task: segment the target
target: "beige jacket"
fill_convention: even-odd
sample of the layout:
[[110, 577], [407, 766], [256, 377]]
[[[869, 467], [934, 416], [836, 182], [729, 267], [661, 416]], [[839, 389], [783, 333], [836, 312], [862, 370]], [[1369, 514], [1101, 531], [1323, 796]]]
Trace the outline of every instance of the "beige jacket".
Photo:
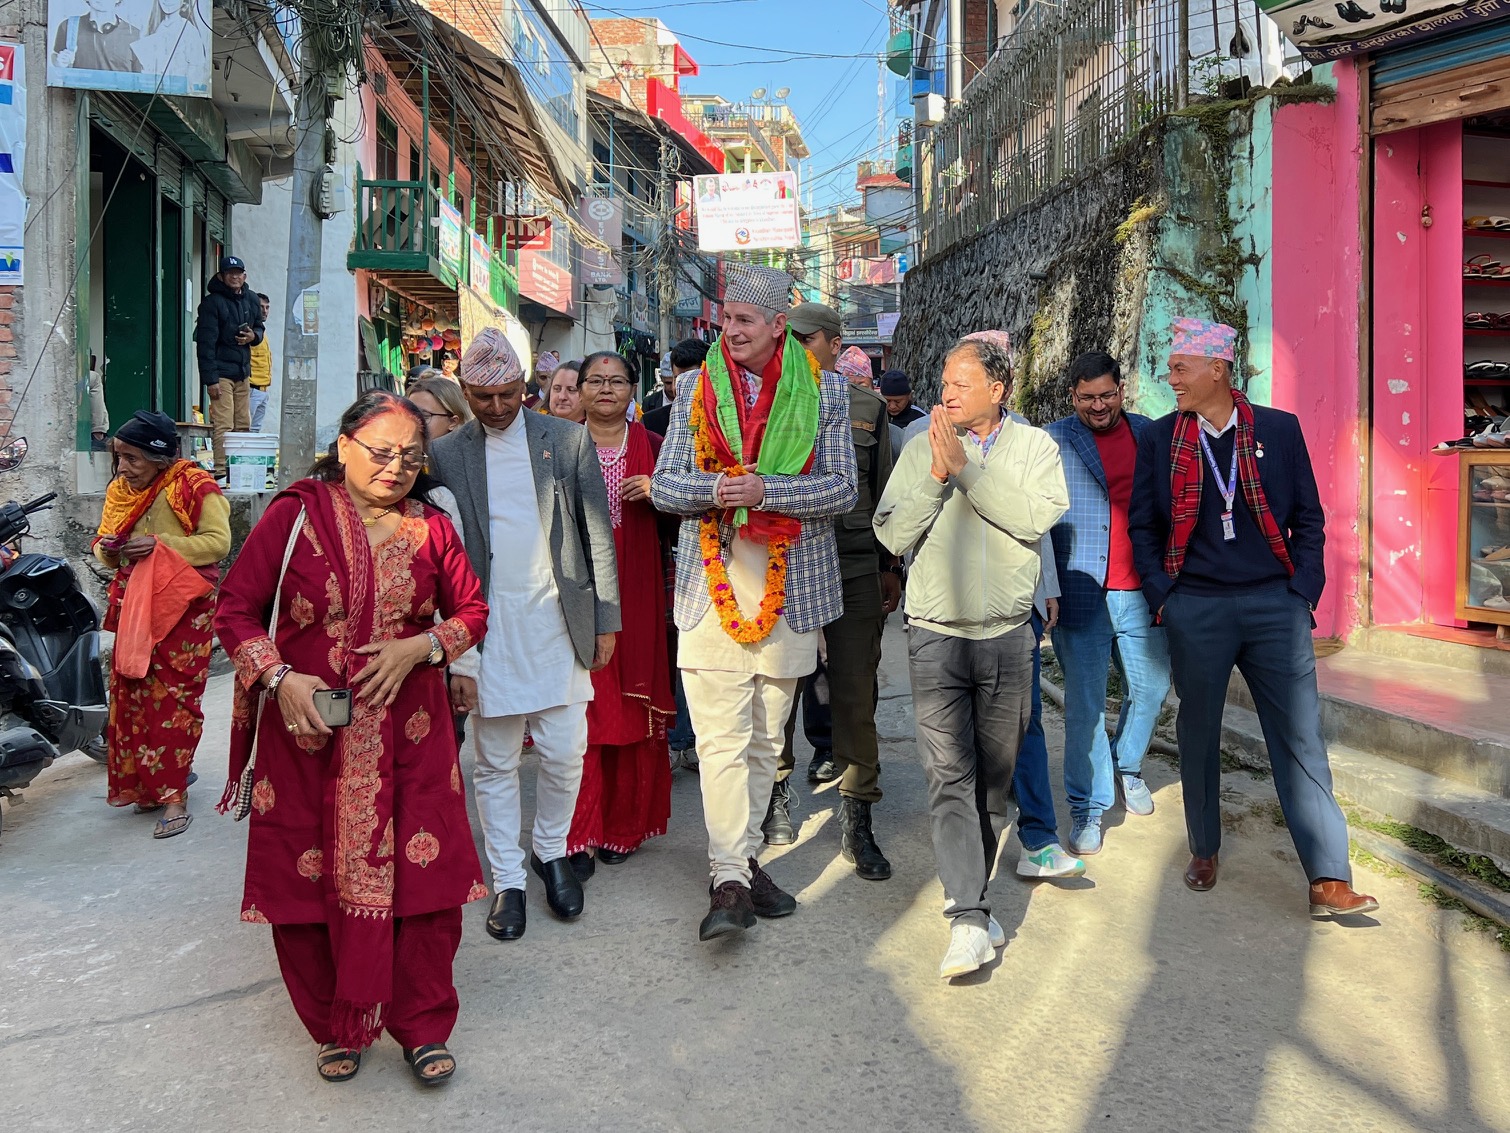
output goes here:
[[1057, 443], [1042, 430], [1010, 419], [1005, 420], [988, 457], [983, 462], [979, 447], [965, 437], [966, 467], [942, 485], [931, 477], [931, 447], [924, 438], [905, 445], [875, 514], [874, 526], [882, 543], [894, 553], [916, 552], [907, 585], [906, 608], [909, 620], [940, 634], [979, 640], [999, 636], [1028, 621], [1041, 578], [1041, 542], [1070, 506]]

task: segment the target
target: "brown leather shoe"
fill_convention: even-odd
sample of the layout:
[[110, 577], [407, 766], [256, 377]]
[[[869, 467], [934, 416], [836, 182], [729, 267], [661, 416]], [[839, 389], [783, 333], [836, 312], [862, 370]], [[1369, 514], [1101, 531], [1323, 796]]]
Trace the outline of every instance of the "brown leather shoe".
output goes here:
[[1378, 910], [1379, 904], [1373, 896], [1356, 893], [1347, 882], [1334, 879], [1321, 879], [1309, 885], [1310, 912], [1313, 917], [1361, 914]]
[[1216, 884], [1218, 868], [1218, 857], [1214, 854], [1209, 859], [1193, 856], [1184, 874], [1184, 881], [1187, 887], [1195, 891], [1208, 891]]

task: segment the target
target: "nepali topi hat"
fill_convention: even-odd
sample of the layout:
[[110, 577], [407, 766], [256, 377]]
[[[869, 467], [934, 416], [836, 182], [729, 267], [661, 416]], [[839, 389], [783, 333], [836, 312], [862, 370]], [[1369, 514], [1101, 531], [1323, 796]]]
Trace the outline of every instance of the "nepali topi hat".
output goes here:
[[486, 327], [478, 333], [462, 356], [460, 367], [460, 377], [465, 384], [475, 386], [500, 386], [523, 380], [525, 371], [516, 351], [503, 332], [495, 327]]
[[1174, 320], [1172, 327], [1173, 335], [1170, 353], [1225, 360], [1231, 363], [1235, 362], [1236, 330], [1228, 325], [1211, 321], [1181, 317]]

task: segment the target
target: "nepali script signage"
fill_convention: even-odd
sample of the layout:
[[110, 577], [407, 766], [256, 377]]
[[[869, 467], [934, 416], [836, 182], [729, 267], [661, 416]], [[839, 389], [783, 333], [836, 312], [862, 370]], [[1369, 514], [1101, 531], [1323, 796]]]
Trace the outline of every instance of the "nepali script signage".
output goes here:
[[211, 28], [207, 20], [210, 4], [189, 3], [164, 5], [163, 0], [49, 0], [47, 21], [48, 49], [47, 81], [50, 86], [83, 89], [209, 98], [211, 94]]
[[735, 173], [698, 176], [693, 179], [700, 251], [710, 252], [797, 247], [802, 246], [796, 174], [792, 173]]
[[1425, 12], [1415, 8], [1408, 12], [1405, 0], [1366, 0], [1366, 5], [1355, 2], [1339, 3], [1329, 0], [1258, 0], [1259, 6], [1299, 50], [1307, 61], [1318, 64], [1353, 55], [1390, 49], [1510, 16], [1510, 0], [1481, 0], [1477, 3], [1455, 0], [1429, 4]]

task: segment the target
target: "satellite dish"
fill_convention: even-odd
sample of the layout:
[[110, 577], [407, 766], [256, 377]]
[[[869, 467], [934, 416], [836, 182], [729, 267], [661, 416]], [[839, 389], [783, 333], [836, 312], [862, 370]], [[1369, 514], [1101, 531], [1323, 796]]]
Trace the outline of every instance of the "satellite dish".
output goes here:
[[775, 96], [778, 100], [784, 100], [791, 94], [789, 86], [776, 89]]
[[752, 93], [752, 98], [757, 100], [765, 98], [767, 94], [767, 88], [763, 87], [758, 87]]

